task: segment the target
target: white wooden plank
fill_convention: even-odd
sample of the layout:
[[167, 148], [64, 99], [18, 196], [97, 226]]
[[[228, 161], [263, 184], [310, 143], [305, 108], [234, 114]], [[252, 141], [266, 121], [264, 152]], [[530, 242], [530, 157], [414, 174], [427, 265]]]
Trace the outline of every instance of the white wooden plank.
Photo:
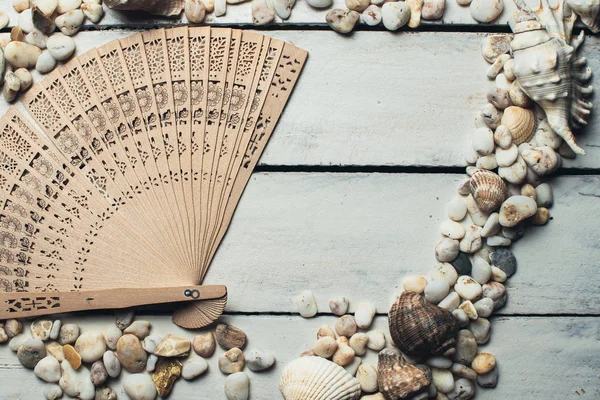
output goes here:
[[[261, 161], [262, 165], [320, 165], [464, 166], [463, 152], [470, 144], [469, 136], [474, 130], [472, 122], [475, 114], [485, 103], [486, 89], [493, 84], [485, 78], [486, 63], [480, 55], [480, 42], [484, 35], [468, 33], [419, 33], [395, 35], [380, 31], [343, 38], [330, 31], [274, 31], [267, 34], [290, 42], [309, 51], [309, 59], [295, 91]], [[564, 166], [571, 168], [600, 168], [600, 140], [593, 133], [600, 130], [600, 119], [595, 112], [586, 131], [578, 135], [578, 140], [589, 154], [574, 160], [565, 160]], [[83, 32], [77, 36], [78, 55], [108, 41], [130, 35], [129, 31]], [[600, 76], [600, 36], [587, 38], [585, 53], [596, 76]], [[6, 110], [7, 103], [0, 99], [0, 114]], [[596, 110], [600, 110], [600, 95], [594, 99]], [[324, 45], [335, 42], [335, 46]]]
[[[592, 399], [600, 396], [600, 381], [596, 378], [600, 363], [597, 355], [600, 350], [600, 345], [597, 339], [600, 318], [495, 318], [492, 324], [492, 341], [482, 348], [496, 355], [500, 371], [499, 385], [494, 389], [479, 389], [478, 397], [492, 400], [567, 399]], [[246, 369], [251, 381], [251, 399], [282, 399], [279, 390], [279, 378], [284, 367], [304, 350], [312, 346], [316, 332], [321, 325], [335, 323], [334, 317], [322, 317], [306, 320], [299, 317], [267, 316], [228, 316], [225, 320], [243, 329], [249, 336], [249, 348], [258, 348], [271, 351], [276, 355], [277, 363], [273, 369], [262, 373], [254, 373]], [[5, 346], [0, 348], [0, 399], [42, 399], [43, 384], [32, 372], [21, 367], [14, 353]], [[209, 359], [209, 371], [195, 382], [178, 381], [170, 397], [174, 399], [225, 399], [223, 392], [224, 376], [218, 371], [217, 360], [223, 351], [218, 349], [216, 354]], [[163, 335], [167, 333], [177, 334], [191, 339], [197, 332], [183, 331], [174, 326], [167, 317], [152, 316], [153, 332]], [[77, 318], [64, 320], [81, 324], [84, 330], [104, 329], [114, 321], [111, 317]], [[377, 318], [374, 327], [387, 333], [387, 322], [385, 318]], [[127, 398], [118, 382], [111, 381], [110, 386], [116, 389], [121, 400]], [[364, 362], [376, 362], [376, 353], [370, 350]]]
[[[386, 312], [406, 275], [428, 273], [436, 263], [433, 248], [439, 238], [438, 227], [446, 218], [446, 207], [463, 176], [438, 174], [258, 173], [254, 175], [239, 205], [230, 229], [209, 270], [205, 283], [223, 283], [229, 286], [229, 310], [254, 312], [267, 311], [295, 312], [295, 307], [290, 298], [306, 288], [314, 291], [320, 311], [329, 312], [327, 301], [335, 295], [345, 295], [355, 304], [363, 300], [374, 301], [379, 312]], [[600, 210], [600, 177], [570, 177], [557, 178], [552, 184], [555, 189], [555, 206], [550, 209], [553, 219], [547, 226], [530, 228], [514, 248], [520, 267], [508, 284], [509, 302], [500, 312], [504, 314], [600, 313], [600, 281], [598, 274], [600, 255], [596, 233]]]
[[[160, 17], [137, 11], [124, 12], [109, 9], [105, 4], [104, 8], [106, 12], [105, 16], [98, 25], [94, 25], [90, 21], [86, 21], [85, 25], [91, 27], [136, 27], [171, 26], [175, 24], [187, 23], [187, 20], [183, 14], [178, 17], [170, 18]], [[512, 0], [504, 0], [505, 9], [496, 20], [489, 24], [480, 24], [470, 16], [469, 7], [461, 6], [454, 0], [447, 0], [445, 13], [442, 19], [434, 21], [422, 21], [422, 26], [449, 25], [480, 25], [484, 26], [497, 25], [507, 25], [511, 19], [516, 7]], [[297, 25], [326, 26], [325, 17], [329, 10], [335, 8], [347, 9], [344, 0], [333, 0], [333, 4], [329, 9], [321, 10], [312, 8], [304, 1], [297, 2], [288, 21], [277, 17], [272, 25], [291, 26]], [[252, 25], [251, 8], [251, 0], [237, 5], [228, 5], [226, 16], [216, 17], [214, 13], [207, 16], [203, 24], [216, 25], [230, 24], [241, 25]], [[17, 23], [17, 12], [11, 7], [7, 5], [6, 10], [9, 14], [12, 26]], [[528, 4], [532, 5], [536, 4], [536, 0], [526, 0]]]

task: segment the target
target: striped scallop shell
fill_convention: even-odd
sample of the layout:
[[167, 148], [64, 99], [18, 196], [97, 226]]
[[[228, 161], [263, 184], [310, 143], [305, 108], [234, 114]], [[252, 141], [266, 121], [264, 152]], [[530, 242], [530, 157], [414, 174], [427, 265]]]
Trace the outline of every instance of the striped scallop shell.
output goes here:
[[355, 400], [359, 398], [361, 391], [360, 385], [357, 379], [353, 377], [342, 367], [321, 357], [308, 356], [299, 358], [289, 363], [284, 370], [280, 382], [280, 389], [283, 395], [286, 400]]
[[531, 110], [515, 106], [510, 106], [504, 110], [504, 113], [501, 120], [501, 124], [506, 126], [509, 130], [513, 139], [513, 141], [517, 146], [530, 140], [533, 136], [536, 129], [536, 119], [534, 114]]
[[476, 202], [479, 209], [486, 214], [490, 213], [499, 208], [506, 199], [508, 195], [508, 189], [503, 179], [498, 175], [492, 171], [480, 170], [473, 175], [470, 181], [471, 193]]
[[401, 356], [389, 349], [384, 349], [379, 353], [378, 360], [378, 384], [379, 390], [385, 398], [391, 400], [411, 398], [420, 393], [424, 392], [431, 383], [431, 379], [425, 371], [403, 360]]

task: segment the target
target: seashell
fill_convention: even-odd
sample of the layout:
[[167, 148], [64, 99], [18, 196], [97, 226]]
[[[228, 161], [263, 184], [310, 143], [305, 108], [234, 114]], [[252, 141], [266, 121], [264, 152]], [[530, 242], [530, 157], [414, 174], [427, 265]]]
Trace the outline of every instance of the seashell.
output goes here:
[[426, 372], [418, 368], [403, 360], [401, 356], [389, 349], [383, 349], [378, 356], [378, 386], [385, 399], [391, 400], [411, 398], [420, 393], [424, 392], [431, 383], [431, 379]]
[[536, 119], [534, 114], [531, 110], [515, 106], [512, 106], [505, 109], [500, 124], [506, 126], [509, 130], [513, 139], [513, 143], [519, 145], [522, 143], [528, 142], [534, 134], [536, 127]]
[[507, 186], [501, 177], [492, 171], [480, 170], [474, 174], [470, 181], [471, 192], [480, 210], [487, 214], [497, 209], [506, 200], [508, 193]]
[[342, 367], [320, 357], [308, 356], [299, 358], [289, 363], [285, 368], [280, 381], [280, 389], [283, 395], [286, 400], [355, 400], [359, 398], [361, 392], [360, 383]]
[[514, 30], [515, 38], [511, 44], [511, 48], [514, 58], [514, 73], [523, 91], [543, 109], [553, 130], [565, 140], [576, 154], [586, 154], [576, 143], [570, 125], [576, 128], [586, 124], [593, 104], [585, 100], [593, 91], [592, 86], [585, 83], [591, 78], [591, 69], [587, 67], [585, 58], [578, 58], [576, 54], [584, 39], [583, 32], [571, 41], [571, 32], [576, 16], [564, 8], [564, 2], [560, 0], [554, 8], [550, 7], [547, 0], [541, 0], [539, 7], [534, 10], [529, 9], [522, 0], [515, 0], [520, 10]]
[[456, 341], [455, 336], [458, 329], [456, 319], [446, 310], [426, 302], [422, 296], [413, 292], [403, 292], [396, 300], [389, 312], [389, 328], [392, 339], [402, 352], [410, 356], [441, 355], [447, 356], [454, 353]]
[[583, 23], [594, 33], [600, 32], [600, 0], [567, 0], [568, 6], [578, 15], [579, 15]]
[[148, 13], [156, 15], [171, 16], [179, 15], [184, 7], [184, 0], [104, 0], [104, 3], [110, 8], [118, 10], [139, 10], [148, 12]]

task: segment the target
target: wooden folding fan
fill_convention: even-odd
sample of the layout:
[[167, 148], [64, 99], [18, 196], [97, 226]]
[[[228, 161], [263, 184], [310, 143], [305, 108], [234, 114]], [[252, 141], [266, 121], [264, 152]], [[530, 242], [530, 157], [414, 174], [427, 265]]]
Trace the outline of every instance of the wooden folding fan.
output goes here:
[[23, 104], [44, 133], [13, 107], [0, 119], [0, 319], [34, 316], [60, 312], [172, 302], [191, 302], [174, 313], [173, 321], [184, 327], [202, 327], [214, 321], [225, 308], [227, 293], [225, 286], [199, 286], [226, 231], [240, 197], [292, 91], [308, 54], [290, 44], [256, 33], [237, 30], [185, 27], [147, 32], [113, 42], [82, 55], [53, 72], [24, 96]]

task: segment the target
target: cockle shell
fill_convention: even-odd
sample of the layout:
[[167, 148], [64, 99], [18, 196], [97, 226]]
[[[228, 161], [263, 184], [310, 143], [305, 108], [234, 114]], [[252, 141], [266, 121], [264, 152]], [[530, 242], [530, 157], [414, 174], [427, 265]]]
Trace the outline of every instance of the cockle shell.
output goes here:
[[600, 0], [566, 0], [568, 6], [578, 15], [579, 15], [583, 23], [594, 33], [600, 32]]
[[497, 209], [506, 200], [508, 193], [507, 187], [503, 179], [495, 173], [491, 171], [480, 170], [474, 174], [470, 181], [471, 192], [480, 210], [487, 214]]
[[425, 391], [431, 383], [431, 379], [426, 372], [418, 368], [403, 360], [401, 356], [389, 349], [383, 349], [378, 356], [378, 386], [380, 391], [387, 400], [393, 400], [411, 398], [416, 395]]
[[110, 8], [118, 10], [139, 10], [148, 12], [148, 13], [156, 15], [171, 16], [179, 15], [183, 9], [185, 1], [183, 0], [104, 0], [104, 3]]
[[321, 357], [308, 356], [299, 358], [289, 363], [285, 368], [280, 381], [280, 389], [283, 395], [286, 400], [355, 400], [359, 398], [361, 392], [360, 383], [342, 367]]
[[456, 319], [446, 310], [429, 303], [419, 294], [412, 292], [404, 292], [396, 299], [389, 312], [389, 327], [392, 340], [400, 349], [404, 353], [411, 356], [440, 355], [452, 355], [455, 351], [456, 340], [455, 336], [458, 330]]
[[506, 126], [509, 130], [513, 139], [513, 143], [519, 145], [530, 140], [534, 133], [536, 128], [536, 119], [534, 114], [531, 110], [515, 106], [512, 106], [505, 109], [500, 124]]
[[551, 8], [547, 0], [540, 0], [540, 6], [533, 11], [521, 0], [515, 0], [520, 10], [514, 30], [515, 38], [511, 44], [511, 48], [514, 58], [514, 73], [523, 91], [545, 111], [549, 123], [553, 130], [565, 140], [575, 153], [585, 154], [584, 150], [577, 145], [570, 126], [579, 127], [586, 124], [593, 104], [584, 100], [593, 92], [592, 86], [585, 84], [591, 78], [591, 69], [587, 67], [585, 58], [575, 57], [576, 53], [584, 38], [583, 32], [571, 41], [571, 33], [575, 17], [569, 8], [564, 8], [564, 1], [559, 1], [555, 7]]

